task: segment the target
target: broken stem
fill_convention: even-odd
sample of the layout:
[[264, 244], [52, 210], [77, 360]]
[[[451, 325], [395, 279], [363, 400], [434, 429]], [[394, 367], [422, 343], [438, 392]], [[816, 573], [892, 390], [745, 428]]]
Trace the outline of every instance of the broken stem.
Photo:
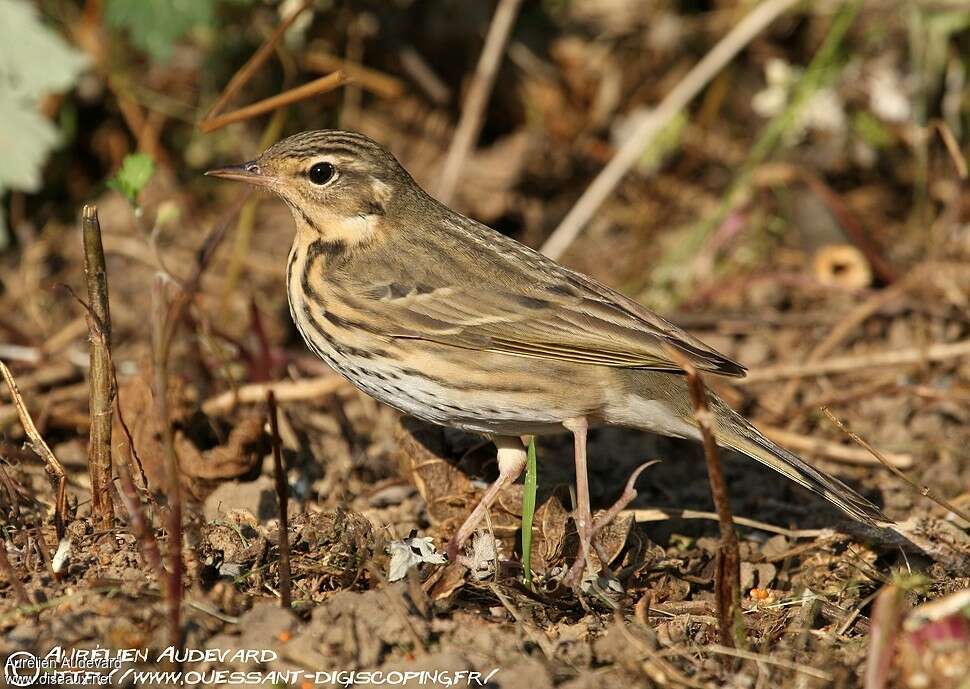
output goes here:
[[90, 354], [89, 395], [89, 410], [90, 426], [88, 450], [88, 466], [92, 495], [92, 513], [104, 529], [109, 529], [113, 523], [111, 444], [113, 399], [115, 395], [110, 365], [111, 326], [105, 257], [96, 205], [85, 205], [82, 210], [82, 231], [84, 254], [84, 271], [90, 308], [87, 312]]
[[180, 609], [181, 604], [183, 563], [182, 556], [182, 508], [179, 464], [174, 445], [174, 437], [168, 401], [168, 363], [171, 335], [177, 326], [176, 311], [180, 312], [178, 298], [169, 305], [165, 295], [166, 279], [159, 275], [156, 279], [153, 294], [153, 346], [155, 379], [154, 392], [156, 413], [162, 428], [162, 442], [166, 471], [166, 494], [169, 512], [167, 521], [169, 570], [166, 579], [166, 587], [170, 643], [177, 648], [181, 648], [183, 644]]
[[280, 512], [279, 539], [279, 567], [281, 607], [286, 608], [291, 608], [291, 587], [290, 554], [288, 536], [288, 486], [285, 467], [282, 456], [282, 443], [279, 431], [278, 418], [278, 410], [274, 393], [271, 388], [267, 393], [267, 402], [272, 440], [275, 482]]
[[694, 416], [701, 433], [712, 497], [717, 512], [720, 529], [720, 546], [716, 557], [715, 594], [718, 614], [720, 643], [726, 646], [743, 649], [747, 647], [740, 600], [740, 552], [721, 462], [711, 423], [712, 416], [708, 404], [708, 392], [696, 369], [684, 354], [667, 345], [666, 350], [673, 361], [685, 371]]

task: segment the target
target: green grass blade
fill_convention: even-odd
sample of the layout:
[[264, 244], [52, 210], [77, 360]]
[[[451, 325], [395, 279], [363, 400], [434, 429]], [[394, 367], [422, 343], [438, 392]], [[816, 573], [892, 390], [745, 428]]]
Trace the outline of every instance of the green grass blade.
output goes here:
[[524, 583], [528, 588], [533, 589], [531, 564], [533, 523], [536, 502], [537, 482], [537, 467], [535, 443], [535, 437], [531, 437], [528, 447], [523, 499], [522, 520], [522, 533], [521, 537], [522, 547], [522, 559], [524, 571]]

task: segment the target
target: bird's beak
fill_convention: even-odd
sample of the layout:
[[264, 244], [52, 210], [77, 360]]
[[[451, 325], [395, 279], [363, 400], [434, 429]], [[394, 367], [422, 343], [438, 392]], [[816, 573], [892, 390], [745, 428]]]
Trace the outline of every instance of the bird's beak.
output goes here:
[[276, 180], [276, 178], [263, 173], [259, 165], [254, 161], [250, 161], [242, 164], [224, 167], [208, 171], [204, 173], [207, 176], [212, 176], [236, 181], [240, 181], [259, 186], [271, 186]]

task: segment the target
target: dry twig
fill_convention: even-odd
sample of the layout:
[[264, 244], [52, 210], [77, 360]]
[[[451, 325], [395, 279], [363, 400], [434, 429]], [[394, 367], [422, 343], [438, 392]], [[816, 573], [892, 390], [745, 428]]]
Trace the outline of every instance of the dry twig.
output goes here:
[[155, 411], [162, 427], [162, 442], [166, 471], [166, 494], [169, 512], [167, 521], [168, 539], [168, 570], [166, 584], [170, 644], [180, 649], [184, 641], [181, 625], [181, 611], [183, 566], [182, 547], [182, 506], [179, 462], [174, 445], [174, 432], [172, 427], [168, 396], [168, 364], [171, 341], [178, 322], [173, 313], [180, 302], [177, 298], [170, 305], [165, 297], [167, 280], [159, 274], [155, 281], [153, 292], [153, 350], [155, 381], [154, 387]]
[[[673, 519], [690, 519], [719, 520], [719, 515], [713, 512], [668, 508], [642, 508], [638, 509], [626, 510], [620, 514], [629, 514], [639, 523], [662, 521]], [[756, 520], [733, 515], [732, 520], [735, 525], [748, 527], [784, 536], [791, 539], [808, 538], [815, 538], [832, 533], [831, 529], [788, 529]]]
[[66, 476], [63, 466], [40, 435], [25, 405], [16, 383], [11, 373], [5, 364], [0, 360], [0, 371], [8, 388], [22, 426], [28, 438], [28, 442], [34, 451], [45, 463], [48, 474], [56, 484], [55, 493], [55, 511], [54, 518], [58, 539], [63, 539], [67, 507], [66, 486]]
[[9, 585], [14, 592], [17, 598], [23, 606], [30, 606], [32, 603], [24, 586], [9, 560], [6, 551], [6, 543], [0, 538], [0, 570], [8, 580]]
[[791, 670], [828, 682], [833, 680], [832, 675], [822, 670], [806, 665], [759, 653], [721, 646], [714, 644], [704, 645], [704, 650], [717, 654], [726, 655]]
[[451, 98], [451, 91], [447, 85], [413, 46], [404, 46], [400, 52], [400, 58], [401, 66], [425, 93], [436, 106], [441, 107], [445, 106]]
[[736, 383], [744, 385], [794, 378], [814, 377], [838, 373], [844, 373], [873, 368], [912, 365], [949, 360], [970, 356], [970, 340], [962, 340], [957, 342], [932, 344], [925, 347], [919, 347], [838, 357], [819, 361], [769, 366], [749, 372], [745, 378], [739, 379]]
[[338, 57], [325, 52], [311, 52], [303, 57], [303, 66], [318, 73], [328, 74], [335, 71], [342, 71], [362, 88], [382, 98], [389, 99], [397, 98], [404, 94], [406, 89], [404, 82], [397, 78], [380, 71]]
[[711, 426], [711, 414], [707, 403], [708, 394], [706, 388], [697, 371], [687, 357], [673, 347], [665, 345], [669, 357], [685, 371], [694, 413], [702, 438], [712, 497], [718, 515], [721, 540], [716, 559], [715, 588], [719, 626], [719, 639], [722, 644], [733, 647], [746, 648], [745, 634], [740, 601], [740, 553], [725, 481], [715, 438]]
[[644, 150], [656, 137], [720, 71], [737, 53], [779, 16], [796, 4], [798, 0], [766, 0], [755, 7], [684, 76], [663, 100], [637, 128], [585, 191], [542, 247], [542, 252], [555, 260], [561, 256], [634, 164], [639, 160]]
[[950, 156], [958, 175], [961, 180], [966, 180], [969, 174], [967, 162], [952, 131], [945, 121], [939, 119], [935, 119], [930, 123], [939, 133]]
[[[864, 450], [817, 438], [796, 433], [779, 428], [759, 426], [762, 433], [772, 440], [792, 450], [804, 453], [820, 455], [832, 460], [848, 464], [869, 466], [879, 464], [879, 460], [874, 458], [870, 453]], [[883, 458], [897, 468], [910, 468], [914, 462], [912, 455], [897, 453], [884, 453]]]
[[138, 541], [142, 555], [146, 563], [159, 577], [163, 577], [167, 571], [163, 562], [157, 540], [149, 520], [145, 517], [139, 495], [132, 479], [129, 467], [130, 463], [120, 462], [118, 468], [118, 473], [120, 485], [119, 495], [130, 517], [132, 532]]
[[522, 0], [500, 0], [492, 19], [462, 112], [443, 167], [437, 188], [437, 197], [444, 203], [450, 202], [458, 183], [465, 160], [478, 138], [482, 126], [484, 109], [491, 94], [500, 61]]
[[182, 509], [179, 465], [174, 446], [174, 436], [168, 405], [168, 364], [171, 345], [182, 319], [185, 310], [196, 294], [203, 275], [217, 249], [251, 193], [248, 189], [226, 217], [210, 231], [197, 253], [195, 270], [170, 302], [164, 296], [169, 279], [163, 274], [157, 274], [153, 294], [153, 352], [155, 381], [154, 392], [157, 415], [162, 425], [162, 442], [166, 466], [169, 511], [168, 530], [169, 571], [166, 585], [171, 643], [178, 648], [183, 644], [180, 613], [183, 567], [181, 547], [182, 543]]
[[110, 364], [111, 326], [106, 268], [97, 209], [94, 205], [85, 205], [82, 210], [82, 229], [84, 253], [84, 269], [90, 308], [87, 313], [90, 353], [90, 378], [89, 408], [90, 426], [88, 452], [88, 465], [92, 496], [92, 512], [104, 528], [110, 528], [114, 519], [112, 492], [111, 438], [112, 432], [112, 411], [115, 394]]
[[270, 388], [266, 396], [272, 441], [275, 483], [279, 505], [280, 514], [279, 535], [279, 566], [281, 607], [290, 608], [292, 604], [291, 591], [290, 560], [290, 553], [288, 535], [288, 486], [286, 472], [282, 456], [282, 442], [280, 437], [278, 421], [278, 410], [274, 393]]
[[240, 404], [250, 404], [259, 403], [265, 400], [268, 392], [272, 391], [278, 402], [287, 402], [319, 398], [350, 387], [349, 381], [338, 375], [323, 376], [292, 381], [281, 381], [247, 384], [219, 394], [203, 402], [202, 407], [205, 414], [212, 416], [228, 412]]
[[259, 68], [270, 56], [289, 28], [302, 13], [313, 4], [314, 0], [304, 0], [304, 2], [283, 21], [279, 25], [273, 33], [232, 77], [217, 100], [211, 107], [200, 125], [200, 129], [207, 122], [218, 116], [232, 98], [252, 77]]
[[347, 83], [351, 80], [345, 72], [339, 71], [320, 78], [220, 116], [201, 121], [198, 128], [204, 133], [210, 133], [225, 126], [245, 120], [333, 90]]
[[931, 500], [970, 524], [970, 515], [944, 499], [936, 496], [928, 486], [919, 486], [895, 466], [881, 453], [860, 436], [847, 428], [845, 424], [827, 408], [823, 407], [822, 411], [829, 419], [834, 424], [851, 439], [870, 453], [882, 464], [923, 496]]

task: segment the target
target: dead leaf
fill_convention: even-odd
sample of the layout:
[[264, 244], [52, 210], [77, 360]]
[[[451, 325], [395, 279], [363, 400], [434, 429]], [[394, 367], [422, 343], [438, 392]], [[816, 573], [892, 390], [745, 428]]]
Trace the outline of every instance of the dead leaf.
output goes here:
[[[268, 439], [263, 430], [263, 416], [257, 413], [243, 417], [231, 431], [225, 444], [203, 450], [179, 427], [186, 425], [193, 408], [193, 402], [178, 378], [172, 376], [168, 386], [171, 420], [178, 428], [174, 435], [174, 444], [183, 476], [186, 480], [225, 480], [239, 477], [251, 471], [269, 449]], [[125, 422], [130, 430], [135, 451], [140, 459], [151, 490], [164, 490], [167, 480], [162, 442], [162, 428], [155, 409], [154, 391], [150, 379], [150, 364], [142, 367], [143, 373], [124, 382], [120, 388], [119, 397]], [[116, 414], [113, 435], [113, 453], [115, 462], [126, 461], [128, 441]]]

